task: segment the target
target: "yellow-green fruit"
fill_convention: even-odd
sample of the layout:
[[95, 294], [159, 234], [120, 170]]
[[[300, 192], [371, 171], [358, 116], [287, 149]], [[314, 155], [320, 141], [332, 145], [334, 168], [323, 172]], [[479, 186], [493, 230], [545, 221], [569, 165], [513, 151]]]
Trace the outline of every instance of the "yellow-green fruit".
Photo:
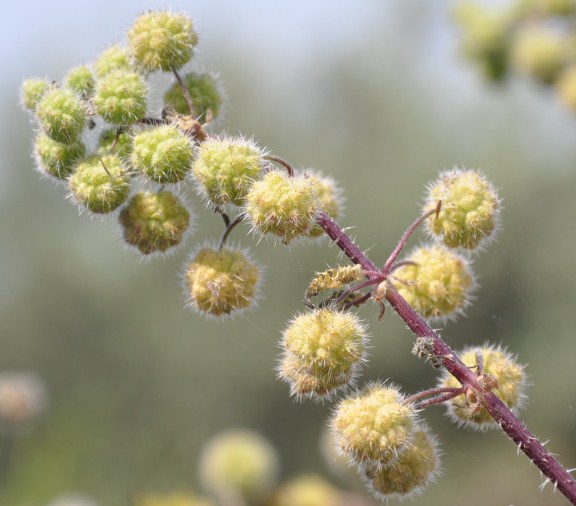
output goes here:
[[45, 93], [52, 87], [48, 81], [41, 79], [27, 79], [22, 83], [21, 90], [21, 97], [23, 108], [30, 110], [34, 110], [38, 103]]
[[405, 498], [422, 492], [425, 487], [436, 477], [439, 471], [439, 454], [435, 438], [425, 429], [420, 428], [415, 433], [411, 443], [391, 466], [385, 467], [379, 467], [368, 464], [362, 467], [361, 473], [369, 488], [376, 498], [383, 500], [394, 498]]
[[144, 494], [139, 494], [135, 496], [132, 502], [132, 506], [216, 506], [213, 502], [206, 498], [197, 496], [193, 494], [185, 492], [171, 492], [173, 493], [159, 494], [152, 494], [148, 493]]
[[77, 95], [70, 90], [55, 88], [51, 88], [43, 94], [36, 107], [36, 113], [43, 131], [51, 138], [56, 141], [64, 143], [72, 143], [78, 140], [84, 128], [86, 121], [86, 109], [84, 105]]
[[72, 172], [75, 166], [80, 159], [84, 157], [86, 149], [82, 142], [76, 141], [70, 144], [64, 144], [56, 141], [44, 134], [40, 134], [35, 140], [34, 149], [34, 153], [38, 162], [38, 167], [41, 172], [62, 180], [67, 178]]
[[96, 76], [100, 78], [112, 71], [121, 69], [125, 70], [129, 70], [131, 67], [130, 57], [127, 48], [119, 45], [113, 45], [103, 51], [93, 65], [93, 68]]
[[193, 50], [198, 41], [198, 37], [193, 28], [192, 20], [185, 15], [172, 13], [164, 11], [150, 11], [138, 17], [128, 32], [128, 37], [131, 56], [139, 67], [146, 72], [152, 72], [156, 70], [170, 71], [181, 67], [191, 59]]
[[247, 308], [254, 303], [257, 297], [261, 275], [258, 265], [251, 261], [243, 251], [225, 248], [220, 250], [208, 247], [204, 247], [199, 250], [186, 265], [185, 274], [186, 293], [191, 307], [198, 310], [207, 315], [219, 316], [224, 315]]
[[564, 70], [559, 76], [555, 84], [555, 88], [558, 95], [563, 103], [572, 110], [576, 112], [576, 65], [572, 65]]
[[[340, 195], [340, 190], [333, 179], [328, 177], [324, 177], [318, 174], [312, 173], [306, 173], [307, 177], [314, 183], [316, 191], [318, 195], [320, 210], [326, 213], [330, 218], [335, 219], [341, 214], [342, 199]], [[323, 235], [323, 230], [317, 224], [310, 229], [309, 234], [310, 237], [319, 237]]]
[[130, 184], [130, 176], [121, 159], [113, 155], [100, 157], [95, 155], [80, 163], [68, 179], [69, 189], [74, 200], [91, 212], [101, 214], [111, 212], [124, 203], [128, 196]]
[[190, 214], [177, 197], [171, 191], [161, 191], [157, 193], [151, 192], [140, 192], [134, 195], [127, 205], [122, 210], [119, 217], [124, 233], [124, 238], [127, 243], [138, 248], [140, 252], [146, 255], [156, 252], [162, 252], [181, 243], [190, 221]]
[[[192, 72], [185, 75], [182, 79], [184, 84], [188, 90], [194, 109], [195, 116], [201, 120], [206, 119], [209, 110], [213, 119], [217, 118], [223, 101], [217, 85], [216, 79], [209, 74]], [[175, 83], [164, 95], [164, 100], [165, 106], [173, 108], [178, 114], [189, 115], [190, 111], [179, 83]]]
[[137, 134], [133, 139], [130, 161], [134, 168], [152, 181], [160, 183], [175, 183], [183, 180], [191, 167], [193, 156], [192, 147], [189, 140], [178, 128], [168, 125], [164, 125]]
[[241, 138], [209, 138], [198, 147], [196, 160], [193, 165], [193, 173], [200, 186], [200, 190], [208, 197], [213, 204], [220, 206], [230, 203], [239, 206], [243, 204], [247, 193], [250, 189], [255, 179], [259, 177], [263, 164], [264, 152], [252, 142]]
[[453, 316], [464, 309], [470, 301], [470, 294], [474, 286], [474, 280], [468, 262], [461, 256], [441, 245], [419, 247], [406, 258], [407, 263], [394, 270], [393, 279], [394, 284], [400, 294], [418, 313], [427, 318], [441, 318]]
[[456, 168], [441, 173], [438, 179], [429, 186], [424, 207], [425, 212], [433, 210], [437, 207], [437, 203], [441, 200], [441, 209], [437, 218], [435, 214], [428, 219], [428, 228], [432, 235], [443, 241], [446, 246], [453, 248], [460, 247], [469, 250], [475, 249], [484, 241], [492, 236], [497, 226], [500, 210], [500, 202], [496, 191], [490, 182], [478, 172], [473, 170], [463, 170]]
[[71, 69], [64, 78], [64, 85], [85, 99], [91, 96], [93, 92], [95, 84], [95, 81], [91, 71], [87, 66], [83, 65]]
[[[460, 354], [461, 362], [474, 369], [477, 365], [477, 356], [481, 354], [483, 363], [480, 374], [495, 379], [495, 387], [492, 391], [512, 410], [519, 410], [524, 403], [526, 379], [524, 369], [507, 351], [488, 345], [480, 347], [469, 348]], [[479, 403], [474, 402], [474, 396], [461, 395], [452, 399], [446, 403], [448, 414], [453, 421], [466, 427], [478, 429], [493, 428], [498, 426], [490, 415]], [[439, 383], [440, 387], [460, 387], [460, 383], [446, 371], [441, 378]]]
[[352, 397], [342, 399], [333, 413], [330, 424], [337, 444], [340, 450], [350, 456], [359, 464], [369, 463], [378, 467], [391, 465], [412, 442], [417, 426], [417, 416], [413, 405], [404, 403], [404, 399], [397, 388], [389, 385], [373, 384], [367, 387]]
[[319, 198], [313, 182], [305, 176], [299, 175], [290, 176], [283, 172], [272, 170], [265, 174], [261, 180], [255, 182], [246, 195], [245, 212], [252, 225], [254, 231], [264, 234], [270, 233], [277, 236], [286, 244], [298, 236], [306, 235], [315, 224], [314, 218], [320, 209]]
[[304, 474], [296, 477], [285, 483], [277, 490], [272, 499], [269, 506], [336, 506], [339, 504], [340, 494], [338, 489], [319, 476], [312, 474]]
[[95, 110], [105, 121], [114, 125], [129, 125], [142, 119], [146, 112], [146, 106], [147, 86], [140, 75], [130, 70], [118, 69], [109, 72], [97, 81], [93, 99]]
[[270, 443], [257, 433], [247, 430], [232, 430], [216, 436], [206, 444], [201, 453], [199, 464], [199, 473], [201, 481], [206, 490], [210, 492], [224, 504], [241, 503], [257, 503], [269, 493], [276, 483], [279, 469], [278, 457], [275, 450]]

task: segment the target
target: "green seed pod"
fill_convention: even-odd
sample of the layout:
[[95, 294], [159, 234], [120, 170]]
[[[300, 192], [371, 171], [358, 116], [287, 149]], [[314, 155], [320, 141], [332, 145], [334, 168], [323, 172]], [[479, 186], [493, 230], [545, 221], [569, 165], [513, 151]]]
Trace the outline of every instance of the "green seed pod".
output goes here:
[[46, 92], [51, 88], [51, 84], [47, 81], [42, 79], [27, 79], [22, 83], [21, 90], [21, 99], [22, 105], [25, 109], [33, 111], [37, 106], [37, 105]]
[[93, 156], [78, 164], [75, 170], [69, 178], [69, 189], [74, 200], [83, 207], [94, 213], [103, 214], [111, 212], [124, 203], [128, 196], [130, 185], [130, 175], [119, 157], [112, 155], [100, 157]]
[[119, 221], [123, 228], [125, 241], [130, 245], [136, 247], [142, 254], [147, 255], [156, 252], [163, 252], [181, 243], [190, 221], [190, 214], [177, 197], [171, 191], [161, 191], [157, 193], [149, 192], [140, 192], [135, 194], [124, 208], [120, 212]]
[[277, 482], [279, 471], [279, 465], [277, 453], [267, 440], [255, 432], [239, 429], [221, 433], [206, 443], [202, 451], [199, 462], [199, 476], [204, 488], [215, 496], [221, 504], [236, 504], [240, 502], [250, 504], [259, 504], [266, 495], [270, 492]]
[[203, 247], [194, 254], [186, 265], [184, 276], [186, 293], [190, 307], [199, 311], [206, 315], [221, 316], [247, 308], [255, 303], [258, 294], [261, 277], [260, 268], [241, 250], [224, 248], [220, 250], [209, 247]]
[[438, 201], [442, 202], [439, 216], [433, 215], [428, 220], [428, 229], [434, 237], [441, 239], [445, 245], [451, 248], [461, 247], [467, 250], [475, 249], [489, 238], [493, 237], [499, 220], [500, 208], [500, 202], [496, 191], [490, 182], [477, 171], [454, 168], [440, 174], [439, 178], [428, 187], [424, 209], [425, 213], [436, 208]]
[[94, 72], [98, 78], [101, 78], [112, 71], [117, 70], [132, 70], [132, 67], [129, 54], [127, 48], [119, 45], [112, 45], [102, 52], [93, 65]]
[[416, 412], [413, 405], [404, 403], [404, 399], [397, 388], [389, 385], [371, 384], [354, 396], [342, 399], [333, 413], [330, 423], [337, 445], [341, 451], [353, 458], [357, 464], [368, 463], [377, 467], [388, 466], [392, 464], [412, 442], [418, 426]]
[[40, 172], [61, 180], [66, 179], [72, 172], [75, 166], [80, 159], [84, 157], [86, 150], [84, 145], [81, 141], [76, 141], [70, 144], [65, 144], [55, 141], [45, 134], [41, 134], [35, 139], [34, 152]]
[[399, 499], [408, 498], [421, 493], [435, 478], [439, 474], [440, 468], [438, 445], [435, 437], [430, 434], [428, 429], [420, 427], [415, 433], [411, 444], [403, 451], [392, 465], [387, 467], [375, 466], [368, 463], [361, 468], [361, 474], [372, 493], [378, 500]]
[[247, 193], [250, 189], [255, 179], [259, 177], [263, 166], [264, 151], [256, 146], [252, 141], [241, 138], [209, 138], [198, 147], [196, 159], [193, 165], [193, 173], [199, 184], [199, 189], [214, 205], [221, 206], [230, 203], [239, 206], [243, 204]]
[[130, 132], [122, 129], [118, 135], [118, 129], [114, 128], [106, 129], [101, 131], [97, 146], [97, 153], [101, 155], [114, 154], [124, 160], [129, 158], [132, 148], [132, 138]]
[[129, 125], [142, 119], [146, 112], [146, 105], [147, 87], [141, 76], [133, 71], [120, 69], [111, 71], [97, 81], [93, 101], [96, 113], [109, 123], [116, 125]]
[[72, 90], [84, 99], [90, 98], [94, 90], [95, 82], [93, 75], [89, 68], [84, 65], [81, 66], [75, 67], [68, 72], [64, 79], [64, 83], [67, 88]]
[[141, 132], [134, 137], [130, 159], [132, 166], [139, 172], [154, 182], [163, 183], [175, 183], [183, 180], [191, 168], [193, 157], [192, 146], [187, 136], [174, 126], [164, 125]]
[[81, 135], [86, 122], [86, 109], [84, 105], [75, 93], [69, 90], [56, 88], [52, 88], [45, 93], [37, 104], [36, 111], [42, 130], [51, 138], [56, 141], [69, 144], [77, 141]]
[[[320, 210], [324, 211], [330, 218], [337, 219], [341, 213], [342, 207], [342, 200], [341, 191], [332, 178], [323, 176], [321, 174], [307, 171], [306, 175], [314, 185], [319, 198]], [[324, 233], [320, 226], [316, 225], [310, 229], [308, 235], [311, 237], [321, 237]]]
[[398, 291], [416, 311], [426, 318], [434, 318], [441, 319], [454, 316], [462, 312], [470, 302], [470, 296], [475, 284], [468, 260], [442, 245], [431, 245], [417, 248], [406, 259], [407, 263], [394, 270], [393, 276], [394, 284]]
[[283, 484], [275, 493], [268, 506], [337, 506], [344, 503], [340, 499], [340, 493], [338, 489], [319, 476], [311, 474], [307, 474], [298, 476]]
[[[481, 347], [474, 347], [464, 350], [460, 355], [462, 362], [471, 368], [477, 368], [480, 364], [479, 376], [479, 382], [492, 386], [491, 390], [512, 410], [516, 412], [524, 405], [525, 397], [526, 376], [523, 367], [506, 350], [488, 344]], [[468, 392], [452, 399], [446, 403], [448, 417], [457, 424], [469, 428], [481, 430], [498, 427], [495, 421], [480, 403], [473, 392]], [[445, 370], [438, 383], [442, 387], [460, 387], [460, 383]], [[482, 362], [478, 364], [479, 356]]]
[[313, 182], [305, 176], [297, 175], [291, 177], [283, 172], [272, 170], [265, 174], [263, 178], [252, 185], [246, 196], [245, 213], [252, 225], [253, 231], [263, 234], [269, 233], [278, 236], [285, 245], [298, 236], [306, 235], [315, 224], [314, 219], [320, 208], [320, 202]]
[[[214, 120], [218, 117], [223, 101], [219, 87], [215, 78], [209, 74], [192, 72], [185, 75], [182, 79], [190, 95], [196, 117], [204, 120], [207, 116], [208, 110]], [[164, 102], [165, 106], [174, 109], [178, 114], [189, 115], [190, 111], [179, 84], [175, 83], [164, 95]]]
[[193, 28], [192, 20], [188, 16], [162, 11], [150, 11], [138, 17], [128, 32], [128, 37], [131, 56], [136, 63], [144, 72], [152, 72], [158, 70], [169, 71], [180, 68], [191, 59], [194, 48], [198, 41], [198, 37]]

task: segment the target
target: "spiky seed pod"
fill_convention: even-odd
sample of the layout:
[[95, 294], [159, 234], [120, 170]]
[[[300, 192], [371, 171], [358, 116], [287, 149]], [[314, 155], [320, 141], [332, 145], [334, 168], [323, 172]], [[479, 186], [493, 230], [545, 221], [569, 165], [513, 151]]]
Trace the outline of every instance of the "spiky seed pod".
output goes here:
[[25, 372], [12, 372], [7, 371], [0, 373], [0, 429], [5, 429], [11, 431], [22, 429], [32, 423], [41, 415], [45, 408], [47, 403], [47, 395], [43, 381], [36, 374]]
[[147, 87], [142, 77], [134, 71], [123, 69], [118, 69], [109, 72], [97, 81], [93, 99], [95, 110], [105, 121], [114, 125], [129, 125], [142, 119], [146, 112], [146, 105]]
[[132, 148], [132, 138], [129, 131], [122, 129], [119, 134], [117, 128], [103, 129], [99, 136], [97, 146], [97, 153], [101, 155], [114, 154], [124, 160], [129, 158]]
[[87, 66], [83, 65], [71, 69], [66, 75], [64, 79], [64, 86], [76, 93], [85, 100], [93, 94], [95, 84], [95, 80], [90, 70]]
[[247, 193], [256, 178], [258, 178], [263, 167], [263, 159], [265, 152], [250, 140], [242, 138], [209, 138], [198, 147], [196, 159], [193, 165], [193, 173], [199, 184], [200, 191], [214, 204], [220, 206], [230, 203], [239, 206], [243, 204]]
[[[324, 211], [330, 218], [335, 219], [341, 214], [342, 208], [342, 200], [341, 191], [332, 178], [323, 176], [321, 174], [313, 172], [305, 172], [306, 176], [312, 181], [315, 186], [316, 191], [318, 195], [320, 210]], [[317, 224], [310, 229], [308, 235], [311, 237], [319, 237], [324, 234], [323, 230]]]
[[[526, 376], [524, 370], [524, 366], [520, 365], [513, 356], [503, 349], [486, 344], [480, 347], [472, 347], [464, 350], [460, 355], [462, 362], [472, 368], [476, 368], [478, 355], [482, 357], [483, 364], [480, 373], [480, 384], [485, 377], [485, 383], [490, 385], [493, 392], [513, 411], [517, 411], [523, 406], [525, 399]], [[487, 411], [476, 401], [474, 392], [469, 392], [468, 395], [462, 395], [454, 398], [446, 403], [447, 412], [452, 421], [469, 428], [478, 429], [496, 428], [497, 424]], [[445, 371], [438, 382], [441, 387], [460, 387], [459, 383], [455, 378]]]
[[375, 466], [368, 463], [361, 468], [361, 475], [375, 497], [380, 500], [386, 500], [394, 498], [400, 499], [410, 497], [420, 493], [433, 481], [440, 471], [440, 463], [438, 445], [435, 437], [429, 433], [429, 429], [420, 427], [416, 431], [410, 445], [404, 450], [393, 464], [387, 467]]
[[341, 451], [353, 458], [358, 464], [369, 463], [377, 467], [391, 465], [412, 442], [418, 425], [416, 410], [413, 405], [404, 403], [404, 399], [397, 388], [391, 385], [371, 384], [353, 396], [341, 400], [332, 415], [330, 423], [337, 445]]
[[124, 239], [128, 244], [136, 247], [142, 254], [147, 255], [156, 252], [163, 252], [181, 243], [190, 222], [190, 214], [177, 197], [171, 191], [161, 191], [157, 192], [137, 192], [120, 212], [119, 221], [123, 228]]
[[365, 327], [354, 313], [335, 310], [330, 308], [323, 308], [300, 314], [293, 319], [283, 333], [281, 341], [281, 346], [285, 352], [297, 358], [300, 366], [320, 378], [351, 374], [361, 363], [365, 357], [367, 342], [367, 333]]
[[548, 26], [531, 24], [526, 24], [519, 28], [513, 43], [511, 57], [512, 63], [517, 70], [528, 75], [545, 84], [549, 84], [553, 82], [567, 62], [571, 48], [569, 42], [562, 33]]
[[572, 111], [576, 112], [576, 65], [572, 65], [566, 68], [559, 76], [555, 84], [555, 89], [561, 101]]
[[97, 77], [101, 78], [112, 71], [117, 70], [129, 70], [132, 68], [129, 54], [127, 48], [119, 45], [112, 45], [103, 51], [94, 63], [93, 66], [94, 71]]
[[261, 180], [254, 182], [246, 195], [245, 213], [252, 225], [254, 231], [264, 234], [272, 234], [281, 239], [283, 243], [287, 244], [297, 237], [308, 234], [311, 228], [315, 225], [314, 218], [320, 207], [320, 203], [314, 182], [305, 176], [299, 175], [290, 176], [283, 172], [272, 170], [265, 174]]
[[207, 315], [220, 316], [247, 308], [253, 304], [257, 298], [261, 275], [259, 267], [241, 250], [226, 248], [220, 250], [209, 247], [203, 247], [193, 255], [186, 265], [184, 274], [186, 294], [191, 307]]
[[84, 144], [79, 141], [69, 144], [65, 144], [55, 141], [43, 133], [36, 138], [34, 145], [34, 152], [40, 172], [62, 180], [66, 179], [72, 172], [75, 166], [80, 159], [84, 157], [86, 150]]
[[324, 290], [338, 290], [353, 282], [362, 280], [364, 276], [362, 267], [358, 264], [350, 266], [341, 266], [317, 273], [310, 283], [306, 293], [310, 297], [314, 296]]
[[198, 496], [187, 492], [171, 492], [173, 493], [161, 494], [152, 494], [148, 493], [144, 494], [139, 494], [134, 497], [132, 504], [134, 506], [217, 506], [212, 501], [207, 498]]
[[169, 71], [180, 68], [191, 59], [194, 48], [198, 41], [198, 37], [193, 28], [192, 20], [185, 15], [172, 13], [164, 11], [150, 11], [138, 17], [128, 32], [128, 37], [131, 56], [136, 63], [144, 72], [152, 72], [158, 70]]
[[169, 125], [163, 125], [139, 133], [133, 139], [130, 161], [135, 170], [153, 181], [160, 183], [175, 183], [183, 180], [191, 168], [193, 157], [193, 149], [188, 137], [177, 128]]
[[451, 248], [461, 247], [467, 250], [472, 250], [476, 248], [489, 238], [493, 236], [498, 224], [500, 211], [500, 203], [498, 195], [495, 189], [487, 179], [477, 171], [456, 168], [441, 173], [438, 179], [428, 187], [424, 209], [425, 213], [436, 208], [438, 201], [442, 202], [440, 213], [432, 216], [427, 220], [429, 232]]
[[222, 433], [207, 442], [202, 451], [199, 461], [199, 474], [202, 485], [223, 504], [236, 503], [240, 501], [244, 503], [258, 503], [270, 492], [277, 482], [279, 471], [279, 463], [277, 453], [270, 443], [257, 433], [247, 430], [238, 429]]
[[51, 84], [47, 81], [43, 79], [26, 79], [22, 84], [20, 92], [21, 92], [21, 99], [22, 105], [25, 109], [33, 111], [44, 94], [51, 88]]
[[51, 138], [59, 142], [66, 143], [72, 143], [77, 141], [82, 133], [87, 119], [86, 109], [83, 103], [75, 93], [69, 90], [57, 88], [52, 88], [45, 92], [36, 107], [36, 113], [43, 131]]
[[474, 286], [474, 278], [468, 261], [463, 257], [441, 245], [429, 245], [417, 248], [406, 257], [407, 263], [394, 270], [391, 280], [399, 292], [416, 311], [426, 318], [436, 318], [441, 319], [454, 316], [466, 308], [470, 301], [470, 296]]
[[128, 196], [130, 185], [130, 176], [127, 169], [119, 157], [112, 155], [102, 157], [93, 156], [79, 163], [68, 179], [68, 187], [74, 200], [83, 207], [94, 213], [103, 214], [111, 212], [124, 203]]
[[[209, 110], [213, 119], [216, 119], [219, 115], [223, 100], [217, 81], [213, 76], [207, 73], [201, 73], [193, 72], [185, 75], [182, 79], [190, 95], [196, 116], [201, 119], [205, 119]], [[164, 95], [164, 103], [166, 107], [170, 107], [179, 114], [186, 115], [190, 114], [189, 108], [179, 84], [175, 83]]]
[[319, 476], [312, 474], [305, 474], [296, 477], [284, 483], [275, 493], [270, 502], [270, 506], [338, 506], [340, 497], [340, 493], [338, 489]]

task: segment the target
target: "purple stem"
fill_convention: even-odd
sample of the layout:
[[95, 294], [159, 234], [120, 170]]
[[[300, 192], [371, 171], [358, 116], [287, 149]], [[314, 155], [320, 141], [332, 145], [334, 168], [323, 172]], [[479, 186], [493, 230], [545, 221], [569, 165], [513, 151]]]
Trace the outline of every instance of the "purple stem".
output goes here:
[[[522, 423], [500, 399], [492, 392], [484, 390], [477, 380], [477, 375], [461, 361], [458, 356], [391, 285], [386, 292], [386, 299], [397, 313], [405, 322], [413, 333], [420, 337], [429, 338], [433, 344], [433, 354], [440, 359], [442, 364], [464, 387], [473, 389], [480, 402], [502, 429], [552, 483], [572, 504], [576, 506], [576, 481], [568, 472], [543, 446], [534, 435], [529, 432]], [[322, 212], [315, 218], [319, 225], [353, 263], [361, 265], [365, 271], [376, 271], [375, 266], [347, 235], [329, 216]]]

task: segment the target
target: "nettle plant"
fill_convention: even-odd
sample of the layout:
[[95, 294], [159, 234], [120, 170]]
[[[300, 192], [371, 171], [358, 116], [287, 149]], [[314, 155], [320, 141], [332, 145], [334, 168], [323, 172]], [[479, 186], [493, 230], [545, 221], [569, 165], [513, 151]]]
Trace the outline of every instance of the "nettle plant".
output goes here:
[[[163, 11], [141, 14], [127, 33], [127, 45], [114, 45], [103, 52], [92, 65], [73, 68], [60, 83], [39, 79], [27, 79], [22, 86], [22, 105], [31, 112], [38, 132], [33, 148], [39, 172], [61, 183], [68, 195], [85, 213], [116, 216], [126, 242], [144, 257], [168, 252], [181, 245], [193, 223], [183, 192], [191, 185], [208, 207], [223, 216], [224, 230], [218, 241], [195, 247], [182, 271], [187, 306], [210, 318], [223, 318], [253, 307], [260, 294], [261, 269], [247, 251], [228, 245], [229, 235], [243, 222], [257, 241], [266, 236], [286, 245], [329, 237], [351, 262], [316, 274], [305, 293], [304, 310], [288, 323], [282, 335], [278, 377], [288, 384], [292, 397], [335, 403], [328, 425], [339, 452], [348, 457], [377, 499], [404, 498], [420, 492], [439, 474], [440, 458], [437, 440], [423, 420], [426, 407], [444, 403], [451, 420], [459, 426], [474, 429], [500, 428], [571, 502], [576, 505], [576, 482], [516, 416], [523, 404], [526, 380], [523, 366], [504, 347], [488, 344], [455, 352], [429, 324], [456, 318], [470, 303], [475, 284], [470, 256], [489, 242], [499, 225], [500, 199], [491, 183], [479, 171], [456, 168], [442, 172], [428, 187], [421, 215], [412, 223], [382, 266], [375, 265], [335, 221], [340, 215], [341, 191], [334, 180], [317, 172], [296, 169], [249, 138], [211, 133], [211, 123], [218, 115], [222, 101], [219, 84], [211, 74], [193, 72], [180, 76], [180, 70], [191, 60], [198, 37], [188, 16]], [[355, 390], [358, 375], [367, 358], [367, 328], [354, 311], [364, 303], [375, 303], [381, 318], [387, 306], [395, 310], [415, 336], [413, 353], [440, 371], [437, 386], [409, 395], [389, 380], [373, 382]], [[171, 72], [176, 82], [165, 92], [161, 114], [154, 118], [147, 113], [148, 79], [154, 72]], [[407, 242], [418, 227], [426, 228], [430, 241], [402, 257]], [[87, 130], [101, 129], [95, 147], [85, 145]]]

